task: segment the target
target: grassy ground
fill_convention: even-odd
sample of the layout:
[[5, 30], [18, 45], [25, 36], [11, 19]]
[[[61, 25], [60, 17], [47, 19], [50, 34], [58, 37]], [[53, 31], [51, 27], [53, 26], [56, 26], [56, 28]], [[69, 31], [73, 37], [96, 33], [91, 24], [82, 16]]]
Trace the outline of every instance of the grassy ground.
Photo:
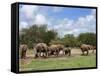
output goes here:
[[67, 57], [69, 56], [63, 57], [54, 58], [40, 59], [29, 58], [25, 59], [20, 59], [20, 71], [24, 71], [35, 70], [41, 70], [56, 69], [61, 69], [76, 68], [91, 67], [96, 67], [96, 58], [95, 54], [92, 54], [88, 56], [82, 56], [78, 55]]

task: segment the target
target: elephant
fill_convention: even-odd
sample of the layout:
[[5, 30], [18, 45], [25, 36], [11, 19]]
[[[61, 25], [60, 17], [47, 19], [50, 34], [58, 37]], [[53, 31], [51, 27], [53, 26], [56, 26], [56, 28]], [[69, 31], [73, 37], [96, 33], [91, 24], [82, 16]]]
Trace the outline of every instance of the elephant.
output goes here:
[[80, 46], [82, 53], [82, 55], [85, 55], [84, 51], [85, 52], [87, 52], [86, 55], [90, 54], [89, 53], [89, 50], [93, 50], [94, 53], [94, 49], [92, 45], [83, 44]]
[[69, 48], [64, 48], [63, 50], [65, 55], [66, 55], [70, 56], [71, 54], [71, 49]]
[[58, 56], [59, 49], [58, 51], [57, 45], [52, 44], [54, 45], [49, 46], [49, 57], [50, 55], [54, 55]]
[[58, 56], [60, 51], [62, 50], [63, 51], [64, 46], [60, 44], [52, 44], [49, 48], [49, 55], [54, 55]]
[[42, 54], [42, 57], [47, 57], [48, 55], [48, 51], [47, 53], [48, 48], [46, 44], [44, 43], [40, 43], [36, 44], [36, 46], [34, 48], [35, 52], [36, 50], [35, 57], [35, 58], [40, 57], [41, 57]]
[[23, 45], [20, 45], [21, 55], [22, 60], [24, 58], [26, 58], [26, 52], [28, 48], [29, 47], [25, 44], [21, 44]]
[[57, 47], [59, 51], [59, 52], [64, 49], [64, 45], [60, 44], [58, 44]]
[[93, 54], [94, 52], [94, 51], [96, 48], [96, 46], [90, 45], [90, 51], [91, 49]]

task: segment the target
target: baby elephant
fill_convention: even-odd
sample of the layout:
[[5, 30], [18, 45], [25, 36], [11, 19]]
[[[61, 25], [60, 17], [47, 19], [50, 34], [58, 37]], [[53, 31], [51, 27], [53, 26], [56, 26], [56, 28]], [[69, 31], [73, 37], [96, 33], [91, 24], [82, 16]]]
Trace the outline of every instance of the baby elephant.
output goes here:
[[63, 51], [64, 51], [64, 55], [66, 55], [70, 56], [71, 54], [71, 49], [69, 48], [64, 48]]
[[26, 57], [26, 52], [28, 48], [26, 44], [22, 44], [21, 46], [20, 44], [21, 53], [21, 57], [22, 59]]

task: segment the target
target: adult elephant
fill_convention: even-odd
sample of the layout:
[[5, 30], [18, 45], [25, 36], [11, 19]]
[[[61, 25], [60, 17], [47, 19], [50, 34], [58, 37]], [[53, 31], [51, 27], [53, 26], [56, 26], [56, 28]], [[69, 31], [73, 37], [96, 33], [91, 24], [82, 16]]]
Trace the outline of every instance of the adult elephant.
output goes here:
[[49, 57], [50, 55], [54, 55], [58, 56], [59, 49], [58, 51], [57, 45], [53, 45], [55, 44], [49, 46]]
[[94, 51], [96, 48], [96, 46], [90, 45], [90, 51], [91, 49], [93, 54], [94, 52]]
[[62, 50], [63, 51], [64, 46], [60, 44], [52, 44], [49, 48], [49, 55], [54, 55], [58, 56], [60, 51]]
[[91, 45], [83, 44], [80, 46], [82, 53], [82, 55], [85, 55], [85, 52], [87, 52], [86, 55], [90, 54], [89, 53], [89, 50], [92, 50], [93, 48]]
[[28, 48], [29, 47], [25, 44], [21, 44], [23, 45], [20, 45], [21, 55], [22, 60], [24, 58], [26, 58], [26, 52]]
[[48, 51], [48, 49], [46, 44], [44, 43], [40, 43], [36, 44], [36, 46], [34, 48], [35, 54], [35, 58], [40, 57], [47, 57], [48, 55], [47, 49]]
[[64, 45], [60, 44], [58, 44], [57, 47], [60, 53], [60, 51], [63, 51], [64, 47]]

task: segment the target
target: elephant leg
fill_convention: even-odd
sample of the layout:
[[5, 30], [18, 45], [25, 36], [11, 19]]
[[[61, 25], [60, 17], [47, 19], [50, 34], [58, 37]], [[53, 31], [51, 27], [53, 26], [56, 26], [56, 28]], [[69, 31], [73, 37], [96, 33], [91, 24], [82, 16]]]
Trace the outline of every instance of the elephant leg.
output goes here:
[[45, 57], [46, 58], [47, 57], [47, 53], [45, 52], [44, 51]]
[[57, 55], [58, 57], [59, 53], [57, 50]]
[[21, 58], [23, 58], [23, 50], [21, 53]]
[[56, 55], [58, 56], [59, 55], [59, 51], [56, 51]]
[[41, 57], [41, 52], [38, 52], [38, 57]]
[[54, 55], [57, 56], [57, 52], [55, 50]]
[[68, 55], [68, 51], [65, 51], [65, 54]]
[[43, 52], [43, 56], [45, 59], [46, 55], [45, 52]]
[[71, 50], [68, 51], [69, 55], [68, 56], [72, 55], [71, 54]]
[[92, 52], [94, 55], [94, 48]]
[[81, 50], [82, 54], [80, 55], [84, 55], [84, 49], [82, 47]]
[[41, 57], [44, 57], [44, 52], [41, 52]]
[[84, 55], [84, 51], [82, 49], [82, 54], [80, 55]]
[[65, 55], [65, 51], [63, 51], [63, 55]]
[[55, 55], [56, 55], [56, 51], [53, 51], [52, 54]]
[[57, 51], [54, 51], [54, 55], [57, 56]]
[[47, 55], [45, 50], [43, 50], [42, 53], [42, 57], [44, 57], [44, 59]]
[[21, 56], [22, 59], [26, 57], [26, 52], [24, 51], [22, 51]]
[[25, 59], [26, 57], [26, 51], [24, 51], [23, 56]]
[[45, 52], [47, 58], [49, 56], [48, 52]]
[[51, 54], [50, 50], [48, 53], [48, 56], [52, 55]]
[[38, 56], [37, 52], [35, 55], [35, 58], [39, 57]]
[[39, 57], [39, 52], [37, 51], [35, 55], [35, 58]]
[[87, 51], [87, 54], [86, 55], [90, 54], [89, 53], [88, 49]]
[[67, 55], [67, 51], [65, 51], [65, 55]]
[[35, 54], [35, 58], [39, 57], [39, 51], [38, 48]]

